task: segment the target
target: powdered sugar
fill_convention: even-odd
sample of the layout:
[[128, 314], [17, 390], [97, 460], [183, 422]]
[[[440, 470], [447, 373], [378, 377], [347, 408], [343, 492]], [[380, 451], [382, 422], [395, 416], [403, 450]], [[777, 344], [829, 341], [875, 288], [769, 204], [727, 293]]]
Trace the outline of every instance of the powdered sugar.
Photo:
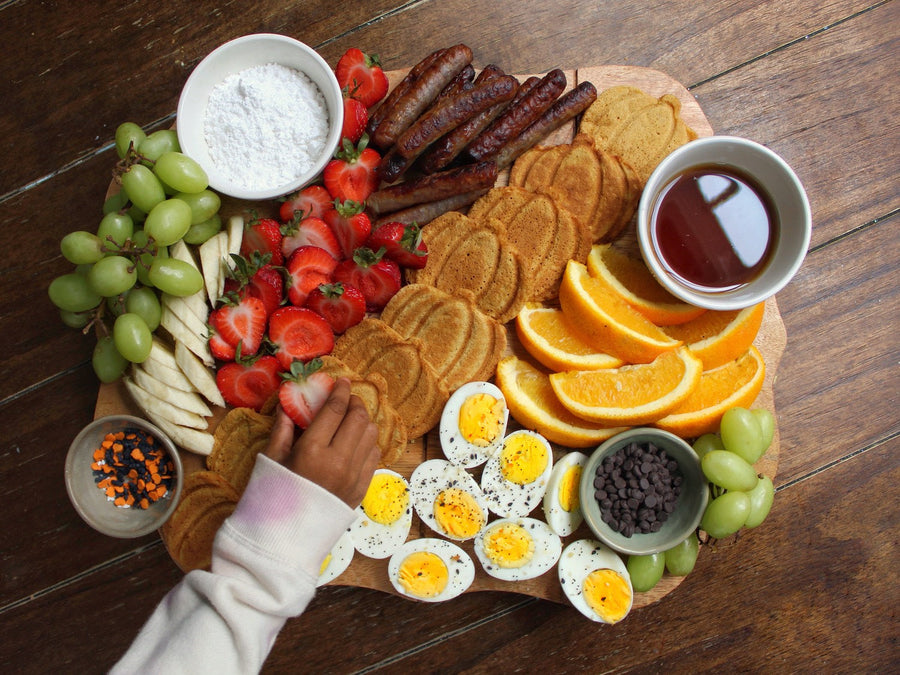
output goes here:
[[286, 184], [311, 168], [323, 151], [328, 131], [329, 117], [325, 100], [320, 90], [303, 72], [273, 63], [246, 69], [228, 77], [211, 91], [205, 112], [204, 131], [211, 159], [225, 179], [249, 190], [258, 190]]

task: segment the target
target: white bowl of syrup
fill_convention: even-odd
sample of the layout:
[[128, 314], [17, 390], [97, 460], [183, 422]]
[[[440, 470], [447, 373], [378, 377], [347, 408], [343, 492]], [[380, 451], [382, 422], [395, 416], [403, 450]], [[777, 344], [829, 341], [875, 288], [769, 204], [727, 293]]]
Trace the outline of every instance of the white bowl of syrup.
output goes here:
[[666, 157], [651, 174], [643, 191], [638, 210], [637, 233], [641, 252], [652, 273], [669, 292], [686, 302], [709, 309], [734, 310], [757, 304], [781, 290], [796, 273], [806, 255], [811, 235], [811, 213], [805, 190], [793, 170], [781, 157], [761, 144], [738, 137], [712, 136], [689, 142]]

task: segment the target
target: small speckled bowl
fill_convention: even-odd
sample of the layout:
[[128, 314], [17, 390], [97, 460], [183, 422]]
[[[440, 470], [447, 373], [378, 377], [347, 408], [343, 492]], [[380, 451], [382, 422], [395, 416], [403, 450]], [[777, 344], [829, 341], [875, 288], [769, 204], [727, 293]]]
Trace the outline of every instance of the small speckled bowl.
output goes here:
[[[579, 490], [581, 506], [585, 520], [591, 530], [601, 541], [620, 553], [631, 555], [645, 555], [667, 550], [680, 542], [698, 527], [708, 501], [708, 483], [702, 473], [698, 456], [686, 442], [673, 434], [653, 428], [634, 428], [616, 435], [598, 447], [590, 456], [583, 470]], [[596, 469], [606, 457], [614, 454], [632, 442], [641, 443], [652, 442], [677, 462], [683, 479], [680, 494], [674, 510], [668, 517], [659, 531], [650, 533], [636, 533], [629, 537], [615, 531], [602, 520], [599, 505], [594, 496], [594, 481]]]
[[[155, 426], [142, 419], [128, 415], [110, 415], [91, 422], [77, 435], [71, 444], [66, 458], [65, 473], [66, 486], [71, 502], [84, 521], [94, 529], [109, 536], [120, 538], [136, 538], [151, 533], [162, 525], [174, 510], [180, 497], [183, 481], [182, 463], [177, 450], [171, 440]], [[107, 434], [135, 427], [151, 435], [165, 448], [175, 465], [175, 481], [167, 496], [152, 504], [147, 509], [118, 507], [108, 499], [104, 491], [96, 486], [92, 468], [94, 450], [98, 448]]]
[[[339, 143], [343, 117], [343, 99], [339, 85], [332, 69], [315, 50], [301, 42], [284, 35], [262, 33], [244, 36], [227, 42], [213, 51], [196, 66], [186, 82], [178, 102], [176, 126], [181, 150], [200, 164], [208, 175], [210, 188], [237, 199], [252, 200], [269, 200], [296, 191], [313, 181], [331, 158]], [[213, 89], [229, 76], [256, 67], [274, 63], [297, 70], [305, 74], [319, 89], [325, 100], [329, 115], [328, 132], [322, 151], [309, 170], [280, 185], [272, 185], [262, 189], [251, 189], [234, 183], [227, 178], [211, 158], [204, 127], [208, 99]]]

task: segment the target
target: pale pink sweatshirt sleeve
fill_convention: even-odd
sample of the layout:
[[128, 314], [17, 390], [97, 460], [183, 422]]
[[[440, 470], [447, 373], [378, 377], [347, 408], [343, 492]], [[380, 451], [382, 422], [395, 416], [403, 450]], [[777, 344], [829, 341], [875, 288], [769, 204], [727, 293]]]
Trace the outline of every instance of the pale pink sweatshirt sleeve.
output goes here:
[[241, 673], [259, 671], [286, 619], [301, 614], [313, 597], [321, 562], [354, 519], [354, 510], [336, 496], [260, 454], [249, 483], [234, 513], [226, 520], [215, 538], [211, 571], [192, 571], [164, 597], [112, 673], [175, 673]]

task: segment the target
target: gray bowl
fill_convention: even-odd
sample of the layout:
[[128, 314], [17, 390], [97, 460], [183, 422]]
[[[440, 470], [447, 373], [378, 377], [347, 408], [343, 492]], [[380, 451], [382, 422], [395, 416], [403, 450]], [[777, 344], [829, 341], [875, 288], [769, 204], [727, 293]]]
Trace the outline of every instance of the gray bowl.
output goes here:
[[[634, 428], [616, 435], [598, 447], [591, 455], [583, 470], [579, 490], [581, 507], [587, 524], [598, 539], [620, 553], [631, 555], [645, 555], [666, 550], [676, 545], [697, 528], [707, 505], [708, 497], [708, 483], [701, 470], [699, 458], [689, 444], [673, 434], [653, 428]], [[628, 537], [616, 531], [602, 520], [600, 507], [594, 496], [595, 491], [593, 483], [597, 466], [606, 458], [632, 442], [643, 443], [652, 442], [677, 462], [683, 479], [681, 491], [673, 511], [657, 532], [645, 533], [636, 533]]]

